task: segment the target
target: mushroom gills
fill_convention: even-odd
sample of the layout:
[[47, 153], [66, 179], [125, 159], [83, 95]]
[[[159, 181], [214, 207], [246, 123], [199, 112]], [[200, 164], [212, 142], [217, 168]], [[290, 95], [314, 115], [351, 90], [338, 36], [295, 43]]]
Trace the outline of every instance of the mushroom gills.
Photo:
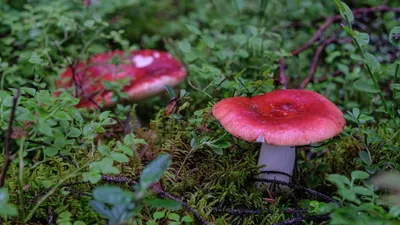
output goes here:
[[[259, 171], [271, 171], [272, 173], [265, 173], [261, 173], [259, 177], [261, 179], [267, 179], [288, 182], [290, 181], [290, 177], [280, 173], [281, 172], [292, 176], [295, 164], [296, 155], [296, 151], [295, 146], [280, 146], [270, 145], [263, 142], [261, 148], [258, 163], [259, 167], [263, 166]], [[279, 173], [273, 173], [274, 172], [278, 172]]]

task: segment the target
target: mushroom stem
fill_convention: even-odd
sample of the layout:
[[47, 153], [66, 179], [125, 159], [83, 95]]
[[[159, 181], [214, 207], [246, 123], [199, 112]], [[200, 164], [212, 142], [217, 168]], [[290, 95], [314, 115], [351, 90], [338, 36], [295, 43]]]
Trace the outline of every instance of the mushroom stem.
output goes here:
[[[259, 170], [262, 171], [267, 171], [282, 172], [287, 174], [291, 176], [293, 173], [295, 162], [296, 155], [296, 151], [294, 146], [280, 146], [270, 145], [263, 142], [261, 148], [258, 162], [258, 166], [265, 166]], [[291, 178], [283, 174], [272, 173], [268, 174], [269, 173], [264, 173], [260, 175], [260, 179], [271, 179], [280, 181], [289, 182], [290, 179]]]

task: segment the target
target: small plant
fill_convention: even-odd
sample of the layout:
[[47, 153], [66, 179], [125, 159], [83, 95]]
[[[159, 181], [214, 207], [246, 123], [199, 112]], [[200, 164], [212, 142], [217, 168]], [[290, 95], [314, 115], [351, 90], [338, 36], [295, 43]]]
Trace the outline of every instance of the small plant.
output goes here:
[[172, 200], [152, 198], [150, 196], [149, 188], [160, 180], [163, 173], [171, 164], [171, 160], [169, 155], [165, 154], [159, 156], [145, 167], [140, 176], [139, 184], [134, 185], [135, 193], [128, 192], [123, 190], [119, 187], [113, 186], [100, 186], [93, 190], [93, 198], [95, 199], [90, 202], [91, 207], [97, 212], [108, 219], [108, 225], [117, 225], [126, 223], [139, 213], [144, 206], [145, 205], [156, 207], [164, 207], [168, 209], [175, 210], [180, 208], [180, 204]]
[[163, 220], [167, 219], [169, 225], [173, 225], [190, 224], [194, 221], [193, 220], [190, 216], [185, 216], [181, 217], [181, 216], [175, 213], [167, 212], [167, 214], [165, 210], [163, 211], [158, 211], [154, 213], [153, 214], [153, 218], [145, 223], [147, 225], [156, 225], [160, 223]]

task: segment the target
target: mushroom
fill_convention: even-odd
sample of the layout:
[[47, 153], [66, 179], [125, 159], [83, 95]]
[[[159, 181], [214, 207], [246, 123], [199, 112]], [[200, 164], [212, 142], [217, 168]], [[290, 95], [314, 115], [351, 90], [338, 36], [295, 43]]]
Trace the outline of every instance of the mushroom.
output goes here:
[[345, 121], [342, 113], [339, 108], [323, 96], [313, 91], [288, 89], [289, 90], [277, 90], [261, 95], [250, 97], [234, 97], [225, 99], [220, 101], [213, 106], [212, 111], [214, 116], [228, 132], [237, 137], [247, 141], [256, 142], [262, 142], [260, 153], [258, 161], [258, 166], [264, 166], [260, 171], [273, 171], [278, 173], [261, 174], [259, 178], [266, 179], [274, 179], [280, 181], [288, 182], [294, 170], [296, 154], [294, 146], [306, 145], [322, 141], [333, 137], [339, 134], [343, 129], [345, 125]]
[[[130, 78], [130, 84], [124, 87], [122, 91], [128, 95], [128, 102], [137, 101], [145, 99], [155, 95], [165, 90], [165, 85], [175, 86], [185, 79], [187, 72], [183, 64], [167, 52], [151, 50], [144, 50], [132, 51], [128, 56], [124, 56], [124, 52], [119, 50], [95, 55], [90, 58], [87, 63], [81, 62], [77, 64], [76, 69], [75, 76], [73, 76], [73, 71], [69, 66], [66, 70], [56, 82], [56, 87], [65, 89], [77, 84], [77, 88], [78, 97], [82, 99], [77, 106], [80, 108], [96, 108], [96, 104], [103, 102], [107, 108], [116, 104], [111, 99], [113, 94], [111, 91], [107, 91], [102, 82], [104, 80], [109, 82], [126, 78]], [[114, 57], [121, 57], [120, 63], [115, 64], [111, 62]], [[58, 91], [56, 95], [61, 94]]]

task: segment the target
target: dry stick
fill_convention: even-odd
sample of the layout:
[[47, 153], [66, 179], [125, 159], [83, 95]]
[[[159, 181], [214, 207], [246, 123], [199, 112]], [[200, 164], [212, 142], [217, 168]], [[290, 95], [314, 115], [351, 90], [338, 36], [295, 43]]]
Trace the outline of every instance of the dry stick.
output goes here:
[[[212, 209], [213, 212], [218, 213], [226, 213], [232, 215], [242, 215], [240, 216], [248, 215], [252, 215], [271, 214], [275, 212], [271, 210], [259, 210], [239, 209], [229, 209], [231, 208], [226, 209], [222, 209], [218, 207], [216, 207]], [[287, 214], [293, 214], [306, 213], [309, 211], [306, 209], [286, 209], [279, 212], [281, 212]]]
[[[319, 78], [317, 81], [319, 83], [326, 81], [328, 78], [329, 77], [335, 77], [343, 74], [343, 72], [339, 70], [337, 70], [335, 71], [329, 75]], [[352, 71], [356, 65], [352, 65], [349, 67], [349, 71]]]
[[304, 89], [309, 82], [311, 81], [314, 76], [318, 63], [320, 55], [324, 49], [326, 45], [327, 45], [335, 41], [336, 41], [336, 35], [332, 36], [326, 40], [318, 47], [313, 59], [310, 70], [307, 76], [303, 81], [300, 86], [300, 89]]
[[[159, 187], [153, 186], [153, 190], [154, 190], [156, 194], [163, 198], [167, 198], [178, 202], [183, 206], [190, 212], [199, 220], [204, 224], [207, 225], [209, 224], [204, 218], [186, 203], [181, 200], [178, 198], [164, 191]], [[137, 182], [131, 179], [126, 177], [120, 176], [113, 177], [113, 176], [102, 175], [102, 180], [104, 181], [120, 183], [137, 184]]]
[[295, 217], [297, 218], [287, 220], [280, 223], [272, 224], [275, 225], [292, 225], [299, 224], [303, 221], [325, 221], [330, 219], [330, 217], [329, 215], [325, 215], [307, 216], [300, 216], [302, 215]]
[[49, 225], [53, 224], [54, 216], [54, 212], [51, 207], [50, 207], [48, 211], [48, 221], [47, 225]]
[[4, 185], [5, 180], [7, 171], [10, 163], [13, 159], [13, 157], [11, 154], [11, 138], [13, 130], [12, 126], [15, 116], [16, 107], [20, 92], [20, 89], [18, 88], [16, 93], [13, 98], [13, 102], [8, 126], [8, 131], [7, 135], [5, 139], [4, 156], [4, 161], [2, 169], [0, 176], [0, 187], [3, 187]]
[[[311, 47], [322, 35], [325, 30], [332, 24], [337, 21], [341, 20], [342, 16], [339, 14], [326, 19], [325, 21], [318, 29], [314, 34], [312, 38], [303, 45], [296, 49], [291, 52], [292, 56], [296, 56], [305, 50]], [[361, 8], [355, 9], [354, 8], [353, 13], [355, 16], [359, 16], [360, 14], [378, 12], [384, 12], [389, 11], [396, 12], [400, 12], [400, 8], [393, 8], [386, 6], [376, 6], [378, 7], [365, 8]], [[286, 79], [284, 60], [282, 61], [283, 56], [280, 60], [280, 79], [287, 82], [287, 77]], [[286, 86], [288, 84], [286, 83], [282, 83], [281, 81], [282, 85]]]
[[351, 37], [338, 40], [336, 39], [336, 35], [332, 36], [326, 40], [318, 47], [313, 59], [311, 67], [309, 72], [307, 76], [303, 81], [300, 86], [300, 89], [304, 89], [308, 83], [312, 80], [316, 71], [316, 69], [318, 65], [319, 57], [323, 50], [326, 46], [327, 45], [333, 42], [345, 43], [349, 43], [352, 42], [352, 38]]
[[287, 186], [296, 190], [301, 190], [318, 196], [328, 202], [333, 202], [338, 203], [336, 200], [326, 195], [312, 189], [304, 187], [300, 185], [295, 184], [281, 181], [272, 179], [267, 179], [253, 178], [254, 181], [261, 182], [272, 183], [276, 184], [283, 185]]
[[160, 190], [158, 190], [157, 193], [160, 197], [170, 199], [178, 202], [194, 215], [196, 218], [196, 219], [200, 220], [203, 224], [208, 225], [209, 225], [209, 222], [207, 221], [197, 212], [186, 203], [178, 198], [164, 191]]

